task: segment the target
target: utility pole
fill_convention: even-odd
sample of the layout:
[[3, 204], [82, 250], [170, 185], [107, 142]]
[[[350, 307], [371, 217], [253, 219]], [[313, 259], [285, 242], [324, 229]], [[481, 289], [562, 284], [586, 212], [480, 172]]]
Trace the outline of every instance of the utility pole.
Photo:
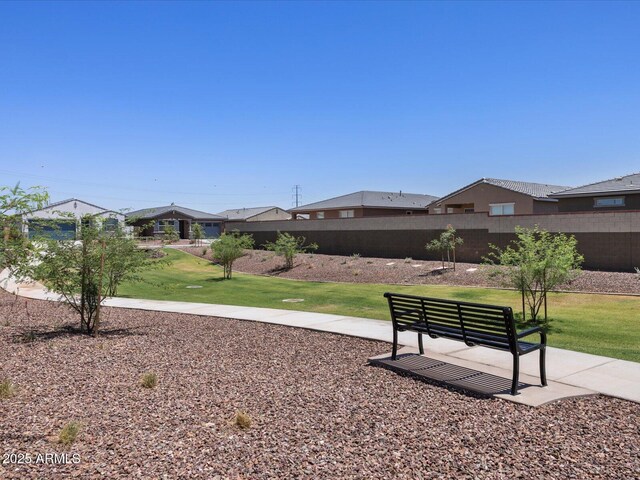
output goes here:
[[301, 195], [301, 189], [300, 185], [294, 185], [293, 190], [293, 196], [296, 209], [298, 206], [299, 208], [299, 202]]

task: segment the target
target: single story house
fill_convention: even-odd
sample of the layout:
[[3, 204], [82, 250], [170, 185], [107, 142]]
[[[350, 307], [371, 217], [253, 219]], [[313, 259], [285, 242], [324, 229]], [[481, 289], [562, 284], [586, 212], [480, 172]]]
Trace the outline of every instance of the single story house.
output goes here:
[[214, 214], [179, 206], [172, 203], [171, 205], [148, 208], [133, 211], [126, 214], [126, 219], [128, 224], [139, 230], [139, 235], [149, 237], [156, 236], [160, 236], [164, 234], [165, 227], [172, 226], [178, 234], [180, 239], [190, 239], [192, 232], [192, 224], [199, 223], [203, 228], [204, 234], [206, 238], [216, 238], [221, 234], [225, 218], [219, 215]]
[[560, 212], [582, 212], [605, 211], [640, 210], [640, 173], [632, 174], [569, 189], [549, 195], [552, 198], [558, 200], [558, 208]]
[[437, 197], [429, 195], [398, 192], [360, 191], [294, 208], [290, 211], [295, 219], [305, 218], [317, 219], [356, 218], [363, 217], [409, 215], [416, 214], [427, 214], [426, 208], [428, 204], [437, 199]]
[[442, 197], [431, 203], [428, 208], [430, 214], [472, 213], [485, 212], [492, 216], [507, 215], [554, 213], [558, 211], [558, 200], [549, 196], [555, 193], [565, 190], [571, 187], [518, 181], [488, 178], [483, 178]]
[[231, 221], [249, 222], [256, 221], [287, 220], [291, 218], [289, 212], [281, 208], [273, 206], [266, 207], [258, 207], [235, 209], [226, 210], [217, 214]]
[[76, 239], [80, 228], [80, 219], [88, 215], [101, 220], [105, 228], [118, 223], [124, 224], [125, 218], [124, 214], [95, 205], [75, 198], [65, 200], [50, 204], [42, 208], [28, 213], [23, 216], [23, 233], [30, 238], [41, 236], [61, 240]]

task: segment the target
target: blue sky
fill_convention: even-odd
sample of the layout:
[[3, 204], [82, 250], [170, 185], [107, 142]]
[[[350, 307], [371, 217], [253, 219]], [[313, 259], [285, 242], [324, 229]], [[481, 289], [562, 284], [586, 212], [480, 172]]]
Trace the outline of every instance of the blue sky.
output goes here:
[[570, 185], [577, 185], [640, 171], [640, 2], [438, 3], [365, 2], [113, 3], [4, 3], [0, 3], [0, 184], [47, 185], [54, 200], [75, 196], [109, 208], [141, 208], [171, 203], [214, 212], [230, 208], [269, 205], [292, 206], [292, 185], [301, 184], [302, 204], [363, 189], [443, 195], [484, 176]]

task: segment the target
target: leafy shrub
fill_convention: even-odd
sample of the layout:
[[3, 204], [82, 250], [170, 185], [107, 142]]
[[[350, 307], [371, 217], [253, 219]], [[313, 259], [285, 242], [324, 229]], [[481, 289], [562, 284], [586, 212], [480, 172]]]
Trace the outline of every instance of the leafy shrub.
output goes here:
[[151, 372], [147, 372], [142, 375], [141, 379], [141, 383], [142, 387], [150, 389], [156, 387], [158, 382], [158, 378], [156, 373]]
[[81, 426], [79, 422], [72, 421], [66, 424], [61, 430], [58, 438], [60, 443], [64, 445], [70, 445], [75, 442]]
[[244, 250], [252, 248], [254, 244], [253, 236], [246, 234], [241, 234], [237, 231], [230, 233], [223, 233], [217, 240], [212, 243], [211, 247], [214, 258], [222, 264], [223, 268], [223, 279], [232, 279], [232, 266], [234, 262], [244, 254]]
[[267, 242], [264, 246], [267, 250], [274, 251], [279, 256], [283, 256], [285, 259], [285, 269], [289, 269], [293, 268], [295, 256], [299, 253], [305, 252], [309, 250], [313, 251], [318, 249], [318, 245], [314, 243], [305, 246], [304, 244], [306, 240], [305, 237], [297, 237], [285, 232], [284, 233], [278, 232], [276, 242]]
[[351, 255], [351, 259], [353, 260], [357, 260], [362, 256], [359, 253], [355, 253]]
[[452, 225], [447, 225], [446, 230], [440, 234], [439, 238], [433, 240], [425, 245], [426, 251], [436, 251], [441, 253], [442, 268], [445, 268], [445, 253], [447, 260], [447, 269], [451, 263], [453, 263], [453, 269], [455, 272], [456, 264], [456, 257], [455, 255], [456, 247], [463, 244], [463, 239], [456, 236], [456, 231]]
[[7, 378], [0, 381], [0, 399], [5, 399], [9, 398], [13, 396], [15, 392], [15, 387], [13, 383], [12, 383], [10, 379]]

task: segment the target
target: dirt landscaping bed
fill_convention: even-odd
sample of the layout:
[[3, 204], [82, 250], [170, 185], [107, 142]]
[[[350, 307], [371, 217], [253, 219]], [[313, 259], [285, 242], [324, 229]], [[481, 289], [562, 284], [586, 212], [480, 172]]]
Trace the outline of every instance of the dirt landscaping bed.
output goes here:
[[[287, 271], [282, 269], [283, 259], [272, 252], [260, 250], [252, 250], [234, 263], [234, 271], [263, 275], [269, 275], [301, 280], [362, 283], [411, 284], [434, 284], [458, 286], [497, 287], [503, 286], [499, 280], [488, 275], [489, 267], [483, 265], [464, 263], [458, 263], [455, 271], [451, 270], [441, 271], [441, 262], [406, 259], [396, 259], [310, 254], [301, 254], [296, 257], [294, 268]], [[561, 286], [561, 290], [585, 292], [635, 294], [640, 295], [640, 275], [633, 273], [591, 271], [586, 270], [581, 272], [578, 278], [569, 284]], [[186, 247], [181, 250], [212, 260], [210, 248], [203, 254], [204, 247]]]
[[[390, 350], [384, 343], [266, 324], [166, 313], [105, 308], [103, 332], [97, 339], [72, 332], [78, 321], [66, 308], [53, 303], [20, 299], [0, 291], [0, 377], [9, 377], [17, 387], [14, 396], [0, 400], [0, 452], [35, 455], [62, 451], [79, 455], [80, 464], [54, 465], [0, 465], [0, 479], [48, 478], [309, 478], [569, 478], [638, 478], [640, 474], [640, 405], [602, 396], [570, 400], [535, 409], [507, 402], [470, 395], [366, 365], [366, 358]], [[68, 448], [56, 442], [60, 429], [70, 421], [80, 422], [80, 434]], [[139, 377], [146, 372], [157, 373], [158, 383], [154, 389], [142, 388]], [[247, 412], [252, 425], [244, 430], [231, 423], [237, 411]]]

